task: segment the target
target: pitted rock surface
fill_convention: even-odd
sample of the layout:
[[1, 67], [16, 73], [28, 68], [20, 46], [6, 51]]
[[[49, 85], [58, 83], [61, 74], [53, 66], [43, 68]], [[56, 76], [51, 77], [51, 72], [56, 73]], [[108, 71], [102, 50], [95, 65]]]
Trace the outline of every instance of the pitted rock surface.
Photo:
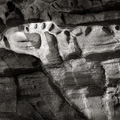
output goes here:
[[1, 0], [0, 3], [0, 97], [0, 120], [102, 120], [120, 120], [120, 27], [119, 23], [120, 19], [120, 0]]
[[1, 21], [3, 21], [4, 22], [0, 22], [0, 25], [4, 26], [4, 28], [7, 27], [15, 26], [28, 22], [33, 22], [50, 21], [54, 21], [57, 25], [62, 26], [68, 26], [81, 24], [88, 23], [95, 23], [100, 24], [98, 23], [105, 22], [106, 24], [113, 23], [119, 23], [120, 16], [119, 15], [120, 5], [120, 1], [118, 0], [63, 0], [24, 0], [1, 0], [0, 3], [0, 10], [1, 8], [0, 15]]

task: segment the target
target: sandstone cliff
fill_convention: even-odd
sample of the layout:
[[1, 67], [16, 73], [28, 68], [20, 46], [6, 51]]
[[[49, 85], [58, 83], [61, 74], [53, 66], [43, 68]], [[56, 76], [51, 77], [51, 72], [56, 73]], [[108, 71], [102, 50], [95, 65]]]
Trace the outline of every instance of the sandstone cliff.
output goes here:
[[0, 120], [102, 120], [120, 120], [120, 52], [120, 26], [119, 22], [120, 18], [120, 0], [11, 0], [1, 0], [0, 3]]

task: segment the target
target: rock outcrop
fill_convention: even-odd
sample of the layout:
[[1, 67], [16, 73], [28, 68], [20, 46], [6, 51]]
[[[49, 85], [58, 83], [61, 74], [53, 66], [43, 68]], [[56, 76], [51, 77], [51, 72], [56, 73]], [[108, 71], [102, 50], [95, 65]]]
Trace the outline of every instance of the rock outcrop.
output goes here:
[[0, 24], [2, 25], [1, 28], [9, 27], [14, 26], [28, 22], [33, 22], [50, 21], [54, 21], [57, 25], [62, 26], [68, 26], [89, 23], [96, 23], [98, 24], [102, 22], [109, 23], [119, 23], [118, 21], [120, 18], [119, 14], [120, 14], [119, 9], [120, 11], [120, 1], [118, 0], [63, 0], [38, 0], [12, 0], [1, 0], [0, 3], [0, 10], [1, 8], [0, 15]]
[[53, 82], [50, 77], [46, 75], [46, 73], [42, 67], [40, 60], [32, 56], [27, 55], [23, 54], [17, 54], [14, 52], [3, 49], [1, 49], [0, 52], [1, 52], [0, 59], [0, 96], [1, 94], [0, 101], [0, 118], [1, 120], [5, 119], [12, 120], [41, 120], [47, 119], [48, 120], [56, 120], [61, 119], [59, 120], [64, 120], [68, 118], [72, 120], [74, 119], [77, 120], [83, 120], [83, 119], [79, 113], [78, 111], [71, 107], [71, 106], [60, 93], [58, 94], [59, 89], [53, 84]]
[[1, 0], [0, 3], [0, 97], [0, 120], [102, 120], [120, 120], [120, 51], [120, 29], [119, 20], [120, 0], [10, 0]]

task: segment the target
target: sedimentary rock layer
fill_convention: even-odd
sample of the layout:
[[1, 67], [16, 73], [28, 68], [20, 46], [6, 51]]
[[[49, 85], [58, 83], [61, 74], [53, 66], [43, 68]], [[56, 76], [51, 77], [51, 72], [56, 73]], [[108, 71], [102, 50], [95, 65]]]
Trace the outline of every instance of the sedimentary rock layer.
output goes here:
[[102, 120], [120, 120], [120, 52], [120, 27], [119, 23], [120, 17], [120, 0], [10, 0], [1, 0], [0, 3], [0, 120]]
[[14, 26], [28, 22], [33, 22], [50, 21], [54, 21], [57, 25], [62, 26], [66, 26], [82, 24], [87, 23], [96, 23], [98, 24], [102, 22], [109, 23], [113, 22], [118, 23], [119, 23], [120, 16], [119, 15], [120, 5], [120, 1], [118, 0], [63, 0], [65, 1], [59, 0], [28, 0], [25, 1], [21, 0], [3, 0], [1, 1], [0, 2], [0, 7], [1, 11], [0, 12], [0, 28], [1, 28], [0, 32], [2, 32], [5, 27], [9, 27]]
[[[5, 30], [1, 37], [2, 38], [1, 43], [1, 63], [1, 77], [11, 77], [15, 83], [13, 84], [17, 87], [11, 87], [16, 90], [15, 98], [13, 101], [15, 106], [11, 105], [13, 112], [18, 104], [18, 113], [28, 117], [32, 115], [22, 111], [25, 109], [25, 112], [30, 107], [33, 112], [35, 119], [58, 119], [63, 120], [67, 118], [72, 119], [87, 119], [100, 120], [101, 118], [105, 120], [118, 120], [119, 116], [119, 50], [119, 25], [100, 26], [96, 25], [86, 26], [80, 26], [69, 28], [65, 28], [63, 29], [59, 27], [53, 22], [43, 22], [37, 23], [25, 24]], [[67, 109], [66, 115], [63, 113]], [[13, 51], [18, 53], [11, 52]], [[24, 107], [29, 106], [25, 108]]]

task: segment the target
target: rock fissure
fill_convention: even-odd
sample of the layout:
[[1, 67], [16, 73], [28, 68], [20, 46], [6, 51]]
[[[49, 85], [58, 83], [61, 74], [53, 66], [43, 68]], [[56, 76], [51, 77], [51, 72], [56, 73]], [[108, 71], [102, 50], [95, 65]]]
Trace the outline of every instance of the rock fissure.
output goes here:
[[27, 1], [19, 0], [2, 0], [0, 3], [0, 97], [0, 119], [17, 120], [102, 120], [119, 120], [120, 116], [120, 73], [120, 39], [120, 29], [119, 25], [120, 18], [119, 16], [120, 4], [119, 0], [25, 0]]

